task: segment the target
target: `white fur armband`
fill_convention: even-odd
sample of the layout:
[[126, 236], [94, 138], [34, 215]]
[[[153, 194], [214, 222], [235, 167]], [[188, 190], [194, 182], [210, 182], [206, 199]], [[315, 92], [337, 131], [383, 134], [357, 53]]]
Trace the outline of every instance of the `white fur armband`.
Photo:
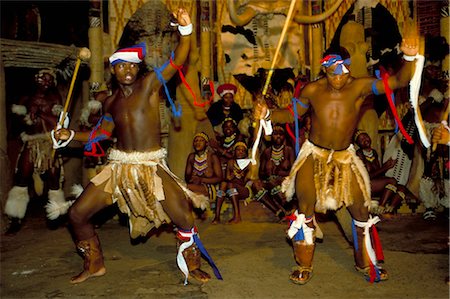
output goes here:
[[56, 139], [54, 136], [55, 130], [52, 130], [51, 133], [51, 137], [53, 144], [53, 148], [56, 149], [61, 148], [66, 146], [71, 142], [75, 135], [75, 131], [74, 130], [70, 130], [70, 135], [68, 139], [64, 141], [60, 140], [56, 140]]
[[60, 114], [63, 110], [63, 106], [58, 104], [55, 104], [52, 108], [52, 114], [56, 116], [59, 115], [60, 115]]
[[190, 35], [191, 34], [193, 30], [193, 25], [191, 24], [193, 23], [189, 24], [185, 26], [178, 25], [178, 30], [182, 36]]
[[22, 105], [13, 104], [11, 108], [11, 110], [14, 114], [21, 115], [25, 115], [27, 114], [27, 110], [26, 106]]
[[412, 56], [404, 54], [403, 56], [403, 60], [404, 58], [405, 60], [410, 62], [414, 61], [417, 57], [416, 55]]

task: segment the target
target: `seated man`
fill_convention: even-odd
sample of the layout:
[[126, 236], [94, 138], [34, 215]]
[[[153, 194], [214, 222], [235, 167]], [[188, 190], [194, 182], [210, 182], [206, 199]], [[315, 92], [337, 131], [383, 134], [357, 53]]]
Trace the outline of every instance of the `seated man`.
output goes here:
[[371, 190], [373, 194], [380, 196], [380, 200], [377, 204], [372, 201], [371, 210], [374, 214], [393, 213], [407, 197], [412, 202], [418, 203], [418, 198], [413, 194], [404, 186], [398, 183], [395, 178], [385, 176], [385, 172], [396, 165], [396, 160], [389, 159], [381, 166], [377, 152], [371, 147], [371, 138], [365, 131], [358, 131], [355, 135], [355, 142], [359, 147], [357, 154], [363, 162], [369, 174], [370, 180]]

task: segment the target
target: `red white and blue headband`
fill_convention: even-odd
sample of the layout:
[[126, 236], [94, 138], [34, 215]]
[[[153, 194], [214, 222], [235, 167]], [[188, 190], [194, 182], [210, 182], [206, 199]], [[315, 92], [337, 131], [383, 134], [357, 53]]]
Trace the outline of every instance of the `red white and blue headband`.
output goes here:
[[136, 63], [141, 63], [143, 60], [146, 54], [146, 44], [147, 43], [143, 42], [136, 45], [127, 48], [123, 48], [118, 50], [113, 54], [109, 57], [110, 64], [113, 66], [119, 63], [125, 62]]
[[340, 75], [343, 73], [349, 73], [349, 71], [345, 65], [350, 65], [350, 59], [348, 58], [344, 60], [342, 58], [340, 55], [332, 54], [328, 55], [321, 60], [321, 65], [327, 68], [333, 66], [333, 65], [337, 65], [337, 66], [334, 71], [334, 74]]

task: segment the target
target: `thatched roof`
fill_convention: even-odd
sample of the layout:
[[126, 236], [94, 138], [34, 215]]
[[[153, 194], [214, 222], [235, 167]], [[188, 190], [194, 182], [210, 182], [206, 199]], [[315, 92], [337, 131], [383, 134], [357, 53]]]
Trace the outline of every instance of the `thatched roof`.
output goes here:
[[39, 42], [24, 41], [5, 39], [0, 39], [0, 50], [2, 57], [4, 67], [13, 67], [36, 68], [40, 69], [45, 68], [58, 68], [65, 61], [76, 60], [79, 48], [72, 46], [67, 46], [63, 45]]

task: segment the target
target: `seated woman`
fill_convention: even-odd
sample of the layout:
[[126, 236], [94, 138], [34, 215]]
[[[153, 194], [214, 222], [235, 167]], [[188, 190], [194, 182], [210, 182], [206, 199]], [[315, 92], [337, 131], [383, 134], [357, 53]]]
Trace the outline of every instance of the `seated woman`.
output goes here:
[[238, 129], [237, 123], [234, 119], [230, 118], [225, 118], [222, 124], [223, 136], [216, 136], [216, 140], [211, 140], [210, 145], [218, 156], [222, 167], [223, 175], [225, 175], [225, 173], [228, 161], [234, 157], [234, 145], [240, 141], [245, 142], [245, 139]]
[[371, 146], [371, 139], [367, 133], [363, 131], [358, 131], [355, 135], [355, 142], [359, 147], [356, 154], [360, 157], [368, 171], [370, 178], [372, 194], [381, 196], [378, 205], [374, 201], [370, 211], [377, 214], [393, 213], [407, 197], [412, 202], [418, 202], [417, 197], [413, 194], [404, 186], [398, 183], [395, 178], [385, 176], [385, 172], [396, 165], [396, 160], [389, 159], [381, 165], [376, 151]]
[[253, 187], [255, 194], [254, 199], [261, 202], [273, 212], [282, 220], [286, 214], [286, 212], [282, 205], [286, 203], [286, 199], [284, 195], [281, 191], [281, 184], [283, 180], [288, 174], [295, 160], [295, 156], [294, 149], [286, 143], [286, 132], [281, 124], [274, 125], [271, 140], [271, 145], [262, 152], [260, 159], [259, 179], [253, 181]]
[[220, 215], [222, 206], [226, 196], [231, 199], [233, 210], [233, 216], [229, 223], [239, 223], [241, 219], [240, 213], [239, 200], [245, 200], [251, 196], [251, 189], [248, 183], [252, 181], [249, 178], [250, 167], [249, 163], [241, 164], [248, 155], [248, 150], [247, 145], [243, 142], [239, 141], [233, 146], [234, 156], [232, 159], [228, 160], [225, 179], [221, 184], [217, 196], [215, 216], [211, 224], [216, 224], [220, 223]]
[[211, 203], [216, 197], [216, 185], [222, 181], [222, 170], [218, 156], [212, 151], [208, 149], [209, 138], [204, 132], [196, 133], [193, 139], [193, 147], [194, 151], [188, 155], [185, 171], [185, 180], [189, 189], [197, 193], [199, 193], [209, 197]]

